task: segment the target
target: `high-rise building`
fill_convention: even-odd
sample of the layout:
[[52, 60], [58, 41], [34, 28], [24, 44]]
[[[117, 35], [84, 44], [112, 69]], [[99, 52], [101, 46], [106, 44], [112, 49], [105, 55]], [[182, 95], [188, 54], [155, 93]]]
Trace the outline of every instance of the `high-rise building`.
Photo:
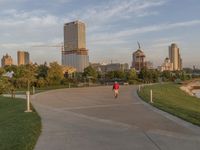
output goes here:
[[30, 63], [29, 53], [25, 51], [18, 51], [17, 54], [18, 61], [18, 65], [25, 65]]
[[66, 66], [70, 66], [76, 68], [77, 72], [83, 72], [85, 68], [89, 66], [89, 60], [88, 51], [86, 48], [86, 40], [85, 29], [85, 25], [83, 22], [77, 21], [73, 21], [75, 22], [72, 22], [64, 24], [64, 48], [62, 52], [62, 65]]
[[139, 42], [138, 45], [139, 47], [137, 51], [135, 51], [132, 55], [132, 67], [130, 68], [135, 68], [136, 71], [140, 71], [142, 68], [146, 66], [145, 60], [145, 56], [146, 57], [144, 53], [141, 49]]
[[12, 57], [7, 54], [6, 55], [2, 57], [1, 62], [2, 67], [3, 67], [7, 65], [12, 65], [13, 63]]
[[170, 47], [169, 45], [169, 58], [171, 62], [173, 67], [172, 66], [173, 70], [173, 71], [180, 70], [182, 70], [182, 60], [180, 55], [180, 51], [177, 45], [178, 44], [172, 43]]

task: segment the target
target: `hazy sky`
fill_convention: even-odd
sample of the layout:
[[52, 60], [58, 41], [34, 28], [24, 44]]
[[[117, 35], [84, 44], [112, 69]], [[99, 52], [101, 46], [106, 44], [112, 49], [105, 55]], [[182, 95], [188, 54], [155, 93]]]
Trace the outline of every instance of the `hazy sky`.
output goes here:
[[142, 48], [146, 54], [148, 60], [153, 62], [156, 67], [163, 62], [164, 58], [168, 56], [168, 46], [173, 42], [177, 43], [180, 48], [184, 66], [191, 66], [194, 64], [200, 67], [200, 0], [0, 0], [0, 57], [7, 53], [11, 55], [16, 63], [16, 54], [17, 50], [26, 50], [30, 52], [32, 61], [41, 63], [45, 61], [56, 61], [61, 62], [61, 53], [59, 47], [52, 47], [48, 48], [42, 47], [31, 47], [35, 45], [45, 44], [50, 45], [56, 45], [63, 42], [63, 24], [67, 22], [73, 21], [78, 19], [86, 23], [87, 29], [87, 47], [89, 51], [90, 62], [109, 62], [113, 59], [113, 62], [124, 62], [131, 63], [131, 55], [137, 48], [137, 40], [141, 43]]

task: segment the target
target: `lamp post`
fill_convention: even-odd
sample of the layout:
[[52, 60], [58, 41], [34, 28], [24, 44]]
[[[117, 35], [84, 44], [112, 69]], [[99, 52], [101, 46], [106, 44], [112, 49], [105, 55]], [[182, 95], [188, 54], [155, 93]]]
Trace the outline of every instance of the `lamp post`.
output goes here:
[[[29, 76], [27, 79], [28, 79], [28, 85], [27, 89], [28, 89], [26, 92], [27, 106], [27, 110], [24, 112], [32, 112], [31, 108], [30, 107], [30, 78], [29, 80], [30, 74], [30, 66], [28, 67], [29, 71], [28, 77]], [[28, 65], [30, 65], [29, 63]]]

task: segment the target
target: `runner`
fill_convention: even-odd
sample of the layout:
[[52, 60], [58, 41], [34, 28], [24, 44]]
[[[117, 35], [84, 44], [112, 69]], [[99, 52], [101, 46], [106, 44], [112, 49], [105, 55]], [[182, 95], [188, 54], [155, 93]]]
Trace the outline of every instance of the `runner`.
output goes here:
[[113, 83], [114, 96], [116, 99], [118, 97], [119, 93], [119, 85], [116, 80], [114, 84]]

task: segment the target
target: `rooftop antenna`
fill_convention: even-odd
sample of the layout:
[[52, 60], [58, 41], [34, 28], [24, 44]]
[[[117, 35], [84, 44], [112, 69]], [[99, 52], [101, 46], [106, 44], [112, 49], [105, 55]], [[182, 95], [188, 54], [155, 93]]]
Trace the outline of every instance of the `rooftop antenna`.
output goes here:
[[137, 42], [139, 49], [141, 49], [141, 46], [139, 42]]

